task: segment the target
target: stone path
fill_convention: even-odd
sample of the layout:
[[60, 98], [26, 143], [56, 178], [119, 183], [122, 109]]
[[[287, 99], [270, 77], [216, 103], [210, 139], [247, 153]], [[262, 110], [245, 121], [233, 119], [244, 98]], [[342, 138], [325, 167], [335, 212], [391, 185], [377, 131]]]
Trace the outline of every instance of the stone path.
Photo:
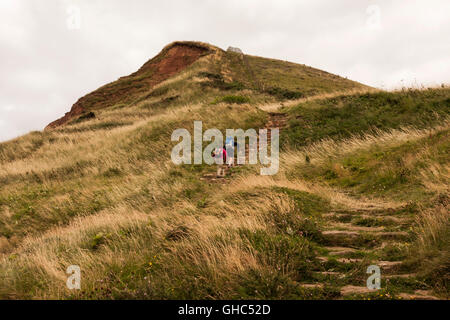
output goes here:
[[[383, 289], [390, 288], [389, 283], [395, 282], [397, 290], [404, 287], [406, 292], [397, 292], [395, 297], [389, 296], [384, 297], [403, 299], [419, 299], [424, 300], [439, 299], [429, 291], [414, 289], [414, 285], [408, 289], [408, 283], [421, 283], [418, 275], [407, 271], [402, 260], [389, 255], [389, 248], [401, 247], [412, 240], [408, 231], [414, 219], [406, 214], [397, 214], [393, 217], [388, 209], [385, 213], [378, 211], [371, 216], [367, 210], [359, 212], [337, 213], [333, 212], [322, 215], [323, 221], [322, 239], [318, 242], [322, 245], [316, 249], [320, 266], [314, 273], [314, 282], [309, 279], [304, 283], [300, 281], [299, 286], [306, 289], [333, 287], [339, 290], [341, 299], [371, 297], [378, 292], [384, 292]], [[366, 281], [371, 274], [365, 273], [369, 265], [376, 265], [380, 267], [381, 275], [381, 291], [367, 289]]]
[[[264, 128], [269, 130], [267, 132], [267, 147], [270, 151], [271, 143], [271, 135], [272, 131], [270, 129], [278, 128], [281, 131], [282, 128], [286, 127], [287, 123], [287, 119], [286, 114], [282, 113], [278, 113], [270, 112], [268, 121], [264, 127]], [[227, 165], [222, 165], [220, 166], [223, 170], [225, 174], [222, 176], [217, 175], [217, 173], [212, 173], [204, 174], [201, 179], [208, 182], [219, 183], [226, 183], [233, 174], [233, 167], [237, 166], [237, 161], [235, 155], [235, 163], [231, 168]], [[248, 163], [249, 155], [250, 151], [248, 143], [246, 143], [246, 148], [245, 153], [246, 163]], [[260, 149], [260, 141], [258, 140], [257, 148]]]
[[[408, 244], [412, 241], [409, 230], [414, 221], [412, 217], [405, 213], [399, 213], [391, 209], [382, 210], [378, 209], [365, 209], [358, 211], [349, 211], [343, 210], [327, 213], [322, 215], [323, 224], [319, 246], [316, 250], [318, 266], [314, 271], [312, 278], [297, 282], [298, 286], [306, 290], [327, 290], [333, 288], [338, 290], [340, 299], [354, 298], [361, 299], [372, 297], [379, 292], [383, 298], [409, 299], [418, 299], [429, 300], [438, 298], [425, 288], [417, 289], [414, 284], [423, 284], [416, 274], [412, 273], [405, 268], [403, 261], [394, 255], [389, 253]], [[369, 275], [366, 268], [371, 265], [380, 266], [381, 278], [381, 290], [372, 290], [367, 288], [366, 282]], [[281, 129], [287, 126], [287, 116], [283, 113], [269, 112], [269, 119], [264, 128], [277, 128]], [[202, 179], [211, 182], [226, 183], [232, 175], [233, 169], [225, 166], [226, 177], [218, 177], [215, 173], [205, 174]], [[396, 292], [395, 297], [385, 290], [393, 287], [389, 284], [396, 282], [395, 288], [404, 288], [404, 292]], [[270, 148], [271, 133], [268, 129], [268, 147]], [[246, 148], [246, 159], [248, 160], [249, 150], [247, 143]]]

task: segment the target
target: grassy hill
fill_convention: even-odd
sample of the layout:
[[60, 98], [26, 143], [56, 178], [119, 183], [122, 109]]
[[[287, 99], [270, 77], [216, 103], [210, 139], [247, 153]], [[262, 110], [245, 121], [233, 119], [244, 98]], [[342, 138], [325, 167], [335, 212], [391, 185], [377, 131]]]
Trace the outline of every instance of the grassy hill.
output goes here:
[[[107, 85], [80, 99], [65, 118], [41, 132], [33, 132], [0, 145], [0, 298], [117, 299], [256, 299], [449, 298], [449, 130], [450, 88], [381, 92], [352, 81], [303, 65], [233, 53], [202, 43], [172, 43], [134, 74]], [[192, 132], [194, 120], [202, 120], [204, 128], [263, 128], [276, 117], [282, 118], [280, 172], [274, 176], [259, 176], [259, 166], [236, 166], [226, 178], [214, 180], [215, 165], [174, 165], [169, 158], [174, 143], [169, 140], [174, 129], [185, 128]], [[366, 267], [372, 264], [380, 265], [382, 270], [382, 289], [374, 292], [365, 291]], [[82, 290], [72, 292], [66, 288], [66, 267], [76, 264], [82, 269]]]
[[208, 44], [196, 42], [173, 42], [165, 47], [158, 55], [148, 61], [136, 72], [128, 76], [123, 77], [96, 90], [79, 99], [65, 116], [49, 124], [48, 128], [58, 127], [63, 124], [71, 123], [94, 116], [92, 111], [137, 106], [146, 109], [154, 110], [156, 106], [163, 106], [211, 102], [211, 98], [220, 98], [237, 95], [256, 101], [274, 101], [306, 97], [312, 95], [339, 91], [368, 89], [364, 85], [307, 66], [276, 60], [237, 54], [232, 52], [226, 52], [219, 48]]

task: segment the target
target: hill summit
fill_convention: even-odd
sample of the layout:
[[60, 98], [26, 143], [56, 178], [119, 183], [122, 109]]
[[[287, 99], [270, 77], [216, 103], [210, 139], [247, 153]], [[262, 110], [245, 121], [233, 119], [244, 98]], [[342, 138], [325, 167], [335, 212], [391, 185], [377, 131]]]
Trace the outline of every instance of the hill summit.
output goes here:
[[[277, 99], [292, 99], [343, 90], [368, 88], [363, 85], [317, 69], [289, 62], [246, 55], [234, 50], [225, 51], [215, 46], [201, 42], [183, 41], [176, 41], [164, 47], [160, 53], [145, 63], [138, 71], [103, 86], [79, 99], [63, 117], [49, 124], [46, 128], [54, 128], [65, 124], [92, 111], [109, 107], [119, 104], [129, 104], [151, 93], [158, 85], [192, 66], [195, 62], [202, 71], [192, 75], [191, 80], [196, 76], [214, 82], [209, 86], [231, 91], [253, 90], [253, 94], [271, 96]], [[197, 93], [201, 95], [205, 86]]]

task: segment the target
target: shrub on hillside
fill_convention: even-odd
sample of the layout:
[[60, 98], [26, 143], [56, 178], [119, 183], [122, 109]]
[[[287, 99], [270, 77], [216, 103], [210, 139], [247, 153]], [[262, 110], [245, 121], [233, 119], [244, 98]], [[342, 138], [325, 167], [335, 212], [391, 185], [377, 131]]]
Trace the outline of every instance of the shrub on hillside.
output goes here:
[[221, 102], [233, 104], [241, 104], [250, 102], [250, 100], [248, 97], [242, 96], [232, 95], [228, 95], [220, 98], [214, 99], [216, 100], [212, 103], [215, 104], [219, 103]]

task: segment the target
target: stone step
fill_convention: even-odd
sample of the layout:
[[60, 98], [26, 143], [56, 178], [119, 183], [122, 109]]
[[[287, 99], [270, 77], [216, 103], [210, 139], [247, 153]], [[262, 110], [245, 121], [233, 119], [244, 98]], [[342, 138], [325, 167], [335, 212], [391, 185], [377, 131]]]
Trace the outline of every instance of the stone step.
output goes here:
[[336, 260], [341, 263], [346, 263], [348, 264], [353, 263], [351, 264], [356, 263], [360, 263], [364, 260], [363, 259], [357, 258], [340, 258], [336, 259]]
[[297, 285], [303, 288], [308, 289], [315, 289], [319, 288], [319, 289], [324, 287], [324, 284], [320, 283], [314, 283], [310, 284], [302, 283], [298, 283]]
[[354, 294], [366, 294], [375, 292], [378, 290], [369, 289], [365, 286], [358, 286], [348, 285], [341, 288], [340, 292], [342, 296], [346, 296]]
[[[413, 293], [415, 294], [403, 293], [399, 294], [398, 297], [409, 300], [439, 300], [439, 298], [431, 294], [431, 292], [426, 290], [417, 290]], [[376, 289], [368, 289], [367, 287], [363, 286], [358, 286], [348, 285], [341, 288], [340, 292], [342, 296], [346, 296], [354, 294], [368, 294], [373, 293], [377, 291]]]
[[[379, 266], [381, 270], [381, 274], [394, 271], [399, 268], [399, 266], [404, 262], [400, 261], [382, 261], [374, 262], [366, 261], [368, 266], [369, 265], [375, 265]], [[316, 258], [323, 263], [325, 263], [333, 259], [341, 263], [350, 264], [361, 263], [365, 260], [364, 259], [358, 258], [335, 258], [333, 255], [329, 257], [324, 256], [320, 256]], [[392, 275], [392, 278], [399, 277], [413, 277], [416, 275], [412, 274], [403, 275]], [[383, 276], [386, 277], [390, 277], [388, 276]]]
[[375, 241], [382, 240], [405, 240], [409, 238], [409, 234], [407, 232], [399, 231], [389, 232], [373, 230], [369, 232], [370, 231], [364, 230], [327, 230], [322, 232], [322, 236], [327, 243], [336, 246], [354, 246], [358, 244], [358, 240], [365, 238], [364, 233], [373, 237]]
[[324, 276], [334, 276], [340, 278], [346, 277], [345, 276], [345, 274], [339, 272], [331, 271], [323, 271], [319, 272], [315, 272], [315, 274], [318, 274]]
[[324, 218], [325, 218], [333, 220], [337, 220], [340, 218], [348, 217], [352, 218], [375, 219], [382, 221], [380, 222], [394, 223], [402, 225], [404, 224], [408, 224], [413, 222], [413, 219], [406, 217], [397, 217], [389, 216], [374, 214], [375, 215], [361, 214], [356, 212], [354, 213], [346, 213], [344, 214], [334, 212], [322, 214], [323, 219]]
[[403, 293], [399, 294], [398, 296], [403, 299], [412, 300], [441, 300], [437, 297], [432, 295], [430, 291], [426, 290], [417, 290], [413, 293], [415, 294]]
[[[363, 261], [363, 259], [355, 258], [337, 258], [335, 260], [341, 263], [347, 263], [345, 264], [352, 263], [359, 263]], [[328, 257], [320, 256], [316, 258], [322, 262], [327, 262], [330, 260], [336, 258], [334, 257]]]
[[356, 238], [360, 235], [359, 232], [352, 231], [338, 230], [325, 230], [327, 231], [323, 231], [322, 234], [323, 236], [332, 238], [333, 237], [349, 237]]
[[381, 231], [385, 229], [383, 226], [377, 227], [372, 227], [360, 226], [349, 223], [333, 223], [329, 225], [334, 229], [341, 229], [344, 231], [359, 231], [372, 232], [376, 232]]
[[217, 175], [215, 173], [212, 173], [208, 174], [204, 174], [203, 176], [204, 178], [209, 177], [214, 177]]
[[367, 219], [374, 218], [387, 221], [394, 223], [400, 224], [411, 223], [413, 222], [413, 219], [406, 217], [398, 217], [382, 215], [374, 216], [369, 215], [365, 214], [361, 214], [363, 215], [359, 215], [360, 218]]
[[396, 274], [383, 276], [381, 277], [387, 279], [404, 278], [413, 278], [417, 276], [417, 274], [413, 273], [409, 273], [411, 274]]
[[343, 255], [355, 252], [356, 250], [352, 248], [346, 247], [326, 247], [324, 248], [331, 252], [328, 253], [331, 255]]
[[332, 230], [328, 230], [321, 233], [323, 238], [327, 244], [334, 246], [346, 246], [353, 243], [356, 243], [358, 239], [360, 239], [361, 236], [359, 232], [352, 231]]
[[219, 180], [224, 180], [224, 177], [218, 176], [214, 176], [216, 177], [206, 178], [199, 178], [202, 180], [214, 181]]
[[404, 262], [400, 261], [379, 261], [375, 263], [374, 264], [380, 267], [382, 271], [393, 271], [391, 270], [396, 269]]

